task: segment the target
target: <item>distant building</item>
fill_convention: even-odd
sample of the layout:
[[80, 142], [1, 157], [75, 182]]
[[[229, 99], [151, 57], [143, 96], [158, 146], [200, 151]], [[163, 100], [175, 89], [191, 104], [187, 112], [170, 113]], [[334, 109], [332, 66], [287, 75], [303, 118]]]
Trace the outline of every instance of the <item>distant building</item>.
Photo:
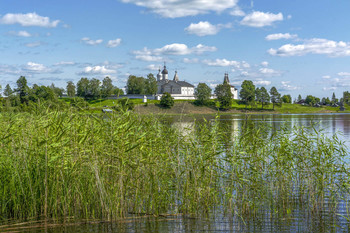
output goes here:
[[228, 73], [225, 73], [224, 78], [224, 80], [223, 84], [225, 84], [225, 83], [229, 85], [230, 85], [231, 89], [231, 92], [233, 96], [233, 99], [238, 99], [238, 92], [237, 88], [234, 87], [236, 86], [231, 85], [229, 80]]
[[175, 73], [173, 80], [169, 80], [168, 77], [168, 70], [166, 69], [166, 65], [164, 65], [164, 68], [162, 72], [159, 68], [159, 71], [157, 75], [157, 83], [158, 87], [157, 94], [160, 95], [164, 94], [166, 92], [170, 93], [173, 98], [178, 99], [194, 99], [194, 85], [191, 84], [185, 81], [180, 81], [180, 80], [176, 70]]

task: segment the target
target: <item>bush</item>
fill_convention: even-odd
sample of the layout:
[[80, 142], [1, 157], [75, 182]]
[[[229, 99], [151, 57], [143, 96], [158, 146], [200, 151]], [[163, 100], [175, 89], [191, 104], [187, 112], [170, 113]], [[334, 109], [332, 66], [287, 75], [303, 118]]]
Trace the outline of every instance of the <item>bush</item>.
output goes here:
[[162, 96], [160, 102], [161, 107], [165, 108], [169, 108], [170, 109], [174, 104], [174, 100], [169, 93], [165, 92]]

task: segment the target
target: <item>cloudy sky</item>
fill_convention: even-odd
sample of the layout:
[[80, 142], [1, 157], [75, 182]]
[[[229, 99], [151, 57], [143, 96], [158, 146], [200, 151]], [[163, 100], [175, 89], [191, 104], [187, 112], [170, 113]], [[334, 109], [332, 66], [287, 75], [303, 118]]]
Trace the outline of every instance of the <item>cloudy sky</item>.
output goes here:
[[144, 76], [151, 72], [155, 74], [165, 61], [171, 79], [176, 69], [180, 79], [195, 84], [205, 82], [212, 87], [223, 81], [225, 71], [229, 73], [230, 81], [239, 88], [243, 80], [253, 80], [256, 86], [264, 86], [268, 89], [275, 85], [282, 94], [291, 94], [294, 98], [299, 94], [311, 94], [320, 97], [330, 97], [334, 91], [339, 98], [344, 90], [350, 90], [350, 32], [349, 28], [350, 16], [350, 0], [331, 1], [327, 0], [261, 0], [257, 1], [245, 0], [72, 0], [49, 1], [44, 0], [0, 0], [0, 83], [3, 87], [9, 83], [13, 88], [17, 79], [22, 75], [26, 77], [30, 85], [34, 84], [49, 85], [54, 82], [58, 86], [65, 87], [68, 80], [76, 82], [82, 77], [102, 79], [108, 75], [118, 87], [124, 87], [129, 74]]

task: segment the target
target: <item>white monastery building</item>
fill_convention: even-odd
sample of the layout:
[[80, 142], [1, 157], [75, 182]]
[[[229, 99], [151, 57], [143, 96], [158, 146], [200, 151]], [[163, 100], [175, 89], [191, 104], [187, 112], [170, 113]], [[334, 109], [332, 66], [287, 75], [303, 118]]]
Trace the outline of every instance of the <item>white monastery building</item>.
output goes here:
[[161, 95], [165, 93], [166, 92], [170, 93], [173, 98], [176, 99], [195, 99], [194, 92], [194, 85], [191, 84], [185, 81], [180, 81], [176, 70], [175, 73], [173, 80], [169, 80], [168, 77], [168, 70], [166, 69], [166, 65], [164, 65], [164, 68], [162, 72], [159, 68], [159, 71], [157, 75], [157, 82], [158, 88], [157, 95]]

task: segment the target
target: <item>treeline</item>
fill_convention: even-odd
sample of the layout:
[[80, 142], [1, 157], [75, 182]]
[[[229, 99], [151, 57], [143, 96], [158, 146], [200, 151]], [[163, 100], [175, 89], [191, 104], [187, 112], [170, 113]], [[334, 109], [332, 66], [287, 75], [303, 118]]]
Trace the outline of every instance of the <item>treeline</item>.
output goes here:
[[[47, 86], [34, 84], [29, 88], [27, 80], [23, 75], [16, 82], [16, 87], [12, 88], [8, 83], [5, 87], [3, 93], [7, 97], [1, 99], [2, 107], [8, 110], [12, 107], [18, 107], [25, 111], [34, 103], [44, 103], [52, 108], [64, 108], [65, 102], [61, 101], [58, 101], [58, 98], [66, 95], [73, 98], [71, 104], [75, 106], [86, 106], [86, 103], [83, 103], [83, 99], [90, 99], [105, 98], [112, 95], [122, 95], [124, 94], [123, 90], [116, 87], [112, 84], [112, 80], [108, 77], [104, 78], [102, 82], [95, 78], [90, 79], [86, 78], [81, 78], [76, 85], [71, 81], [67, 82], [66, 89], [57, 87], [53, 84]], [[0, 91], [2, 89], [0, 85]]]
[[149, 95], [153, 95], [157, 94], [157, 90], [158, 88], [156, 79], [152, 73], [151, 73], [147, 75], [147, 78], [142, 77], [138, 77], [134, 75], [130, 75], [128, 78], [127, 83], [127, 94], [138, 94]]
[[[268, 93], [265, 87], [256, 88], [252, 81], [248, 80], [244, 80], [241, 86], [241, 90], [239, 94], [240, 100], [239, 104], [245, 104], [247, 108], [249, 106], [252, 108], [256, 106], [256, 104], [261, 104], [262, 109], [271, 102], [274, 110], [276, 104], [281, 107], [282, 103], [291, 103], [292, 99], [290, 95], [285, 95], [281, 96], [276, 87], [272, 87]], [[229, 83], [223, 82], [225, 83], [217, 85], [214, 91], [220, 109], [224, 110], [231, 109], [233, 102], [233, 98], [232, 87]], [[211, 88], [207, 84], [203, 83], [199, 83], [195, 90], [195, 95], [196, 99], [195, 103], [198, 105], [208, 105], [212, 103], [210, 99], [212, 95]]]

